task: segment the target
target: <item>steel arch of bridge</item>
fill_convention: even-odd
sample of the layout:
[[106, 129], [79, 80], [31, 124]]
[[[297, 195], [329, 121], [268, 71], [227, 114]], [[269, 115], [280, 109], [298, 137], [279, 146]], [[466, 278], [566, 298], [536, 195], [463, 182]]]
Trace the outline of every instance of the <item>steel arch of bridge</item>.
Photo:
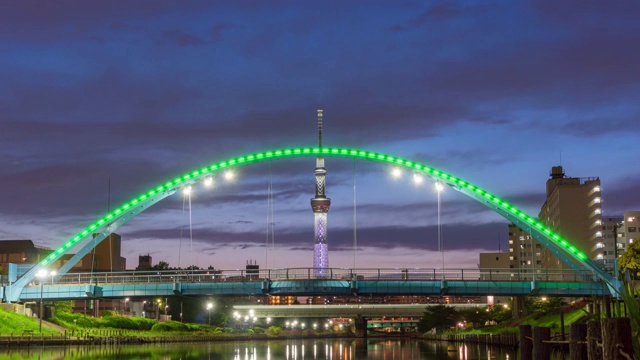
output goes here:
[[[620, 287], [620, 282], [604, 271], [573, 245], [539, 221], [525, 213], [513, 205], [481, 188], [455, 176], [423, 164], [397, 157], [380, 153], [356, 149], [325, 147], [303, 147], [271, 150], [233, 158], [206, 166], [165, 182], [125, 203], [103, 216], [80, 231], [31, 269], [12, 285], [10, 291], [4, 291], [5, 301], [17, 301], [22, 288], [33, 280], [37, 272], [54, 262], [83, 241], [88, 240], [86, 245], [58, 270], [58, 275], [63, 275], [84, 256], [115, 230], [151, 206], [178, 191], [212, 175], [217, 172], [231, 167], [250, 164], [268, 160], [309, 156], [342, 157], [370, 160], [404, 167], [421, 174], [434, 181], [439, 181], [479, 202], [531, 234], [539, 242], [566, 264], [576, 270], [586, 269], [592, 272], [595, 278], [605, 282], [613, 295]], [[92, 233], [97, 235], [91, 239]]]

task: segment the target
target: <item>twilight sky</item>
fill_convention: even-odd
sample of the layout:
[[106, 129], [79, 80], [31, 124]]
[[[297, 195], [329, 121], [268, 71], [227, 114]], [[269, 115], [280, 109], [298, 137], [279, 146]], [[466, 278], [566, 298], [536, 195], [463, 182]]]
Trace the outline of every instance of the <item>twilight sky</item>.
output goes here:
[[[640, 107], [640, 3], [631, 1], [557, 0], [541, 1], [161, 1], [0, 1], [0, 239], [31, 239], [38, 245], [54, 248], [107, 211], [109, 178], [112, 207], [184, 172], [235, 156], [276, 148], [317, 145], [316, 108], [324, 109], [324, 144], [382, 152], [431, 165], [483, 187], [536, 216], [544, 200], [544, 188], [551, 166], [562, 164], [568, 176], [601, 177], [605, 216], [640, 209], [638, 154]], [[263, 267], [312, 266], [313, 220], [309, 200], [314, 194], [314, 158], [301, 158], [265, 163], [238, 168], [232, 183], [218, 177], [214, 189], [194, 188], [191, 207], [193, 247], [189, 235], [189, 207], [182, 194], [175, 194], [120, 228], [129, 269], [137, 266], [138, 255], [147, 253], [174, 266], [200, 265], [226, 269], [243, 268], [246, 260], [255, 260]], [[339, 267], [399, 267], [437, 267], [437, 202], [433, 184], [414, 185], [408, 172], [393, 180], [388, 165], [355, 161], [358, 248], [354, 259], [353, 245], [354, 161], [327, 157], [327, 191], [333, 202], [329, 217], [330, 266]], [[478, 253], [507, 248], [507, 220], [450, 189], [442, 194], [442, 218], [447, 267], [477, 267]], [[272, 178], [275, 247], [266, 251], [269, 174]]]

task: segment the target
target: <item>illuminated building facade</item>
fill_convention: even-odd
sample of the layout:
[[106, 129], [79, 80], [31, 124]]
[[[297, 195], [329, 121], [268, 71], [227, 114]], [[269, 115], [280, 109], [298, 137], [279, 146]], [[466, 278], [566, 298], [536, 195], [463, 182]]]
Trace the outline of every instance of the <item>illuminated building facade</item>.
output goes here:
[[[550, 174], [551, 178], [546, 183], [547, 190], [546, 192], [547, 198], [539, 213], [540, 221], [549, 226], [551, 230], [556, 232], [571, 242], [581, 252], [595, 256], [591, 251], [593, 244], [602, 241], [602, 227], [601, 188], [599, 178], [595, 177], [586, 178], [566, 177], [561, 166], [553, 166]], [[566, 268], [551, 251], [544, 251], [542, 255], [542, 267], [547, 268]]]
[[[553, 166], [546, 184], [546, 199], [539, 213], [539, 220], [561, 236], [567, 239], [580, 251], [590, 256], [594, 261], [598, 255], [593, 251], [595, 244], [603, 241], [603, 222], [601, 202], [602, 203], [600, 179], [596, 177], [582, 178], [565, 176], [562, 166]], [[530, 229], [523, 229], [510, 225], [509, 230], [510, 265], [516, 268], [528, 268], [535, 272], [539, 272], [543, 269], [551, 269], [568, 268], [555, 255], [529, 236]]]
[[594, 253], [596, 262], [600, 263], [606, 269], [612, 269], [614, 265], [614, 259], [624, 253], [629, 245], [640, 238], [640, 211], [627, 211], [621, 216], [609, 217], [603, 218], [601, 231], [602, 233], [602, 241], [597, 242], [592, 249], [592, 253]]

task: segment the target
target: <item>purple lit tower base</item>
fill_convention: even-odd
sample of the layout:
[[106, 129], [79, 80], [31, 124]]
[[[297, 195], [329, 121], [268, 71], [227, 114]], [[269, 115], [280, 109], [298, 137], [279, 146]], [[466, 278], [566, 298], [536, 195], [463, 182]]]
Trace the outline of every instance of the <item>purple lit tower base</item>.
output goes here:
[[326, 241], [327, 217], [327, 212], [316, 212], [314, 215], [314, 236], [315, 240], [314, 247], [314, 260], [313, 258], [314, 274], [318, 277], [326, 277], [328, 265], [328, 245]]

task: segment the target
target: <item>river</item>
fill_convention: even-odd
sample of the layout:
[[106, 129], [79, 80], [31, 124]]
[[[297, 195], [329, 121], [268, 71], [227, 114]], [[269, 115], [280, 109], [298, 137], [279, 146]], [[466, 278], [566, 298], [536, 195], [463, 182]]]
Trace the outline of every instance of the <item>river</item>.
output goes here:
[[[390, 339], [307, 339], [256, 341], [226, 341], [203, 343], [175, 343], [169, 344], [113, 345], [51, 347], [40, 347], [34, 346], [27, 348], [0, 349], [0, 359], [86, 359], [99, 360], [122, 359], [158, 359], [167, 360], [171, 359], [182, 360], [192, 359], [273, 360], [344, 360], [371, 359], [375, 360], [446, 359], [470, 360], [495, 359], [506, 359], [517, 360], [517, 351], [477, 345], [458, 345], [455, 351], [447, 351], [448, 344], [444, 342], [392, 338]], [[557, 360], [564, 359], [558, 353], [552, 359]]]

